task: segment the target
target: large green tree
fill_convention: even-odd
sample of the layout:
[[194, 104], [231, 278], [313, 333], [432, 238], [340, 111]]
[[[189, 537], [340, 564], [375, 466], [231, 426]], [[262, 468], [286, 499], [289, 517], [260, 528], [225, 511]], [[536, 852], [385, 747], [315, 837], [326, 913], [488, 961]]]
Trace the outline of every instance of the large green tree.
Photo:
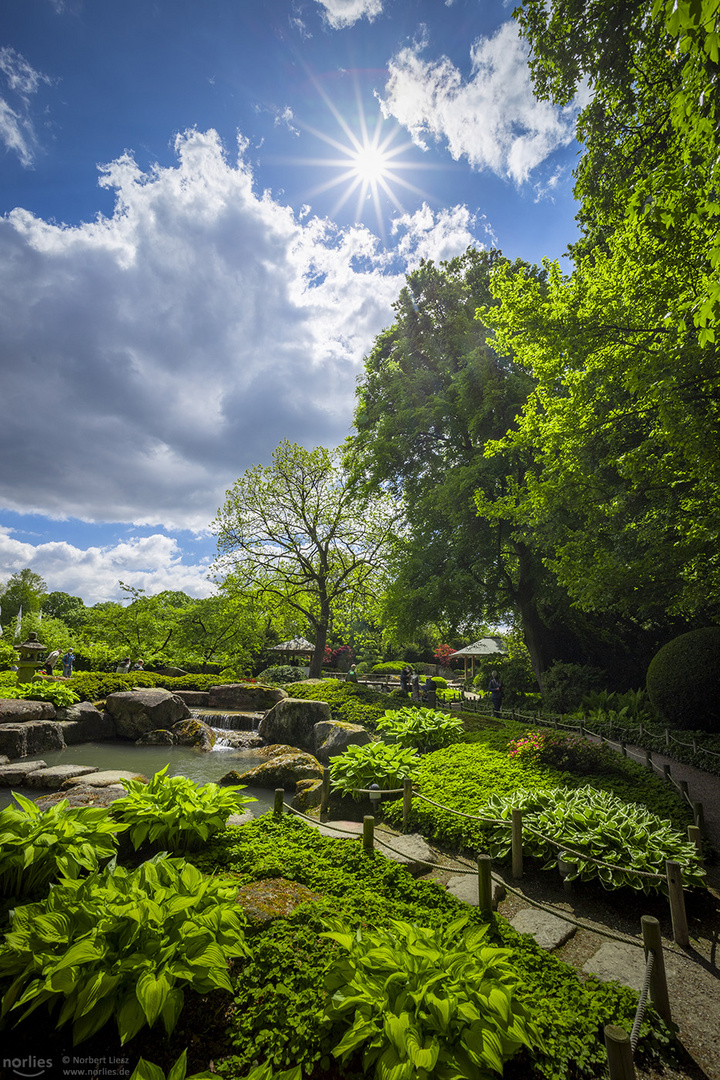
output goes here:
[[715, 336], [719, 291], [717, 105], [717, 4], [617, 4], [602, 0], [527, 0], [517, 14], [530, 46], [536, 93], [565, 105], [582, 86], [589, 99], [578, 120], [578, 135], [584, 146], [575, 184], [583, 236], [573, 249], [574, 269], [569, 277], [549, 266], [547, 282], [502, 268], [494, 275], [493, 296], [501, 303], [481, 309], [479, 318], [495, 327], [500, 350], [512, 354], [538, 381], [517, 430], [499, 444], [501, 456], [514, 451], [530, 462], [523, 487], [516, 487], [496, 510], [513, 518], [519, 528], [532, 529], [546, 550], [546, 561], [582, 609], [619, 614], [639, 620], [713, 620], [718, 618], [720, 489], [720, 371]]
[[[438, 267], [428, 262], [410, 274], [396, 304], [394, 324], [378, 337], [359, 383], [354, 435], [348, 442], [346, 457], [371, 491], [391, 489], [402, 511], [404, 523], [393, 548], [392, 581], [387, 593], [386, 618], [406, 636], [428, 623], [443, 625], [446, 636], [477, 619], [520, 621], [538, 680], [554, 659], [584, 660], [596, 632], [571, 611], [567, 596], [543, 562], [543, 551], [532, 531], [502, 510], [510, 493], [523, 487], [529, 458], [522, 450], [491, 457], [485, 454], [486, 445], [516, 427], [518, 414], [535, 384], [528, 368], [510, 356], [500, 356], [488, 343], [488, 330], [474, 315], [479, 304], [493, 304], [489, 283], [494, 269], [509, 265], [500, 253], [469, 249], [464, 255]], [[527, 276], [541, 286], [544, 275], [527, 269]], [[480, 515], [475, 498], [480, 490], [485, 504]]]
[[42, 577], [28, 568], [25, 568], [12, 574], [6, 582], [0, 586], [0, 605], [2, 609], [2, 626], [9, 626], [14, 623], [21, 607], [24, 615], [40, 611], [43, 598], [47, 592], [47, 585]]
[[233, 485], [212, 526], [218, 540], [217, 574], [231, 576], [236, 586], [262, 597], [273, 599], [302, 616], [315, 640], [310, 675], [319, 678], [333, 613], [343, 606], [371, 603], [381, 581], [394, 514], [389, 499], [361, 497], [351, 484], [337, 453], [320, 447], [309, 451], [284, 439], [274, 451], [271, 466], [257, 465], [247, 470]]

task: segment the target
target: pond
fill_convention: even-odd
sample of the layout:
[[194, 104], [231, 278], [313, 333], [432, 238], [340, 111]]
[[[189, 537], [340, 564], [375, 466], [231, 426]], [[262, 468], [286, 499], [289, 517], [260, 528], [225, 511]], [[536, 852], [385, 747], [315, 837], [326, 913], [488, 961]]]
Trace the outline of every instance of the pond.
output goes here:
[[[63, 750], [43, 752], [32, 757], [45, 761], [47, 765], [72, 764], [94, 766], [101, 770], [131, 770], [149, 777], [168, 765], [168, 775], [182, 775], [198, 783], [217, 782], [231, 769], [243, 772], [266, 760], [250, 749], [222, 748], [207, 752], [188, 747], [172, 746], [140, 746], [127, 741], [86, 743], [69, 746]], [[245, 793], [256, 798], [257, 802], [248, 804], [247, 810], [257, 817], [273, 807], [274, 792], [268, 789], [246, 787]], [[19, 787], [18, 791], [32, 799], [48, 793], [46, 789]], [[10, 788], [0, 788], [0, 809], [10, 804], [12, 800]]]

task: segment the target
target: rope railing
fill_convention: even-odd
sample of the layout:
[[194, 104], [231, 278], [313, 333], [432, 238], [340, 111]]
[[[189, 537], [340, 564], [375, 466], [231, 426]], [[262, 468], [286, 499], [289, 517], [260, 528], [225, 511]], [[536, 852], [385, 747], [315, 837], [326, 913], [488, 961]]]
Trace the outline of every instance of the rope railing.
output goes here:
[[655, 955], [654, 951], [650, 950], [647, 955], [645, 972], [639, 1000], [630, 1036], [630, 1043], [633, 1054], [635, 1053], [639, 1039], [640, 1028], [645, 1014], [647, 998], [655, 959]]

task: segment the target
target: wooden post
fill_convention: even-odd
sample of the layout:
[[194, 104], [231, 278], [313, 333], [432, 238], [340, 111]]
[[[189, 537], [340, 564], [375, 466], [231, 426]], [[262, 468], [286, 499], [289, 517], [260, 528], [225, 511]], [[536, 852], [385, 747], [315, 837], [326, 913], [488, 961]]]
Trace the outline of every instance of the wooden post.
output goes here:
[[403, 783], [403, 832], [407, 831], [408, 824], [412, 805], [412, 779], [405, 777]]
[[370, 815], [366, 815], [363, 819], [363, 850], [365, 855], [372, 855], [374, 851], [374, 816]]
[[666, 869], [673, 930], [673, 937], [676, 943], [686, 948], [689, 944], [689, 934], [682, 882], [681, 866], [678, 862], [671, 860], [666, 860]]
[[640, 721], [639, 726], [639, 739], [643, 739], [644, 731], [642, 721]]
[[479, 854], [477, 859], [478, 871], [478, 902], [480, 910], [488, 919], [492, 916], [492, 888], [491, 865], [491, 857], [486, 854]]
[[697, 749], [697, 743], [695, 739], [694, 740], [693, 738], [692, 743], [693, 754], [697, 754], [698, 750]]
[[699, 829], [702, 836], [706, 836], [706, 832], [704, 818], [704, 811], [702, 802], [694, 802], [692, 805], [693, 809], [695, 824]]
[[558, 728], [558, 721], [557, 717], [553, 717], [553, 727], [556, 731]]
[[584, 736], [585, 734], [584, 725], [584, 721], [580, 719], [579, 724], [579, 732], [580, 736]]
[[274, 808], [273, 812], [275, 817], [282, 816], [284, 797], [285, 793], [283, 788], [276, 788], [274, 794]]
[[669, 728], [665, 728], [665, 742], [666, 746], [670, 746], [670, 730]]
[[649, 952], [654, 952], [654, 960], [650, 983], [650, 998], [660, 1016], [669, 1024], [672, 1022], [662, 945], [659, 921], [655, 917], [643, 915], [641, 919], [641, 925], [646, 961]]
[[626, 743], [623, 740], [620, 745], [621, 749], [622, 756], [626, 757], [628, 756]]
[[518, 809], [512, 809], [512, 875], [514, 879], [520, 879], [523, 875], [522, 817], [522, 811]]
[[632, 1050], [628, 1033], [620, 1026], [609, 1024], [604, 1026], [604, 1034], [609, 1070], [610, 1080], [635, 1080], [636, 1076], [633, 1061]]
[[664, 763], [662, 767], [663, 769], [663, 776], [666, 781], [671, 781], [671, 767], [669, 763]]
[[681, 796], [689, 802], [692, 802], [689, 798], [689, 791], [688, 782], [685, 780], [679, 780], [679, 787]]
[[323, 772], [321, 794], [320, 815], [322, 817], [327, 814], [329, 805], [330, 791], [330, 768], [325, 768]]
[[651, 771], [653, 771], [652, 755], [650, 750], [645, 749], [645, 763], [646, 767]]
[[694, 843], [698, 856], [702, 860], [702, 839], [700, 829], [695, 825], [688, 825], [687, 829], [688, 841]]

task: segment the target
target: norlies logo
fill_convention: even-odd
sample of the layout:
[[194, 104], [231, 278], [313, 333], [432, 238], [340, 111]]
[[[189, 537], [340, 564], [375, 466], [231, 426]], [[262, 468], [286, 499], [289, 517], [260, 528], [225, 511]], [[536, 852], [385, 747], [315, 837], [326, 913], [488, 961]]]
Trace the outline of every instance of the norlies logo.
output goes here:
[[1, 1066], [5, 1069], [12, 1069], [18, 1076], [25, 1077], [37, 1077], [42, 1076], [46, 1069], [51, 1068], [53, 1064], [53, 1060], [48, 1058], [37, 1058], [32, 1056], [21, 1058], [3, 1058]]

